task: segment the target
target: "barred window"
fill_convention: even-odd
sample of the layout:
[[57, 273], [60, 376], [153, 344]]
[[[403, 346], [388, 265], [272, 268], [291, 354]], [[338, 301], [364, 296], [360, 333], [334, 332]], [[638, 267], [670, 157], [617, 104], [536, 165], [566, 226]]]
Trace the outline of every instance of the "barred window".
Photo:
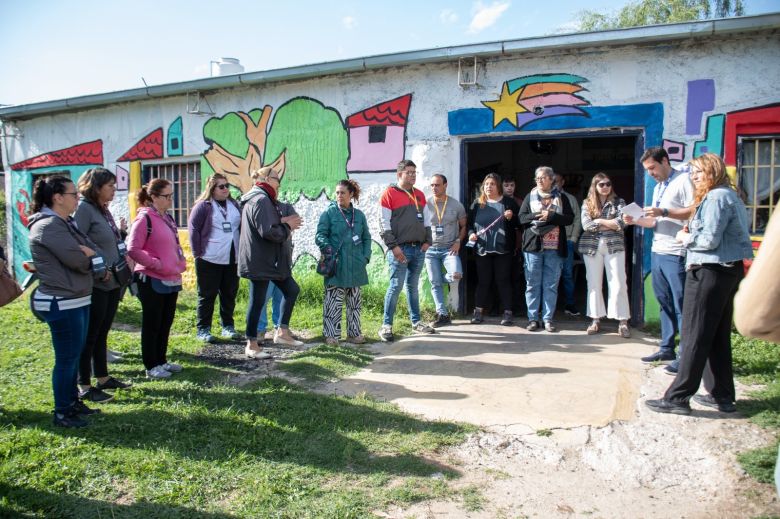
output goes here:
[[780, 201], [780, 136], [761, 136], [763, 137], [740, 138], [740, 153], [739, 186], [745, 195], [751, 233], [763, 234], [770, 217]]
[[160, 178], [168, 180], [172, 183], [174, 192], [173, 202], [171, 212], [178, 227], [186, 227], [190, 211], [201, 191], [201, 182], [200, 161], [196, 162], [151, 164], [143, 166], [142, 179], [144, 184], [155, 178]]

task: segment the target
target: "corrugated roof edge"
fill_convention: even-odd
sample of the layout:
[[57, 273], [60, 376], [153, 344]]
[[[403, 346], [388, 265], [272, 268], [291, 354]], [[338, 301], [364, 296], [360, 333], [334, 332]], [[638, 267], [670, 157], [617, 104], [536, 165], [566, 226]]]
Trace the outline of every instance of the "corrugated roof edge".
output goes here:
[[575, 33], [429, 49], [380, 55], [224, 76], [207, 78], [92, 95], [21, 105], [8, 106], [0, 108], [0, 119], [7, 121], [26, 119], [38, 116], [101, 107], [116, 103], [144, 100], [184, 94], [191, 91], [212, 91], [220, 89], [277, 82], [414, 64], [440, 62], [470, 56], [487, 57], [534, 51], [569, 48], [578, 48], [597, 45], [603, 46], [670, 41], [714, 35], [780, 29], [780, 12], [769, 14], [602, 31]]

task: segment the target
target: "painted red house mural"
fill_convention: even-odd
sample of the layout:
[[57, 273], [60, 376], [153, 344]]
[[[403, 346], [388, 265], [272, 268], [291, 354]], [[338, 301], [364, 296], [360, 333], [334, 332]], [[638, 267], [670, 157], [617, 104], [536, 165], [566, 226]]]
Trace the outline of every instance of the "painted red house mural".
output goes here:
[[157, 159], [163, 157], [163, 144], [164, 140], [163, 131], [161, 127], [152, 131], [141, 139], [126, 152], [122, 156], [117, 159], [117, 162], [125, 162], [148, 159]]
[[406, 95], [381, 103], [349, 116], [346, 121], [346, 125], [349, 131], [350, 155], [347, 165], [347, 172], [367, 172], [394, 171], [398, 162], [404, 158], [406, 126], [411, 102], [412, 94]]
[[11, 165], [11, 170], [26, 170], [47, 167], [82, 165], [103, 165], [103, 144], [101, 139], [93, 141], [84, 143], [70, 147], [42, 154]]

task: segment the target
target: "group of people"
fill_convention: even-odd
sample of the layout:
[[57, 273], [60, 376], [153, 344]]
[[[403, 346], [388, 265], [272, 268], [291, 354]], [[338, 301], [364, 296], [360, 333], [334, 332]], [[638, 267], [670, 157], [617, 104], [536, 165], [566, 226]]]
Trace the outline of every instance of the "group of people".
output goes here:
[[[393, 341], [393, 322], [399, 295], [404, 289], [413, 331], [427, 335], [452, 322], [443, 287], [462, 278], [461, 246], [473, 249], [477, 268], [476, 303], [471, 323], [480, 324], [497, 293], [502, 325], [512, 325], [518, 265], [523, 264], [528, 330], [553, 332], [559, 280], [564, 277], [567, 312], [575, 313], [570, 267], [575, 248], [583, 257], [587, 274], [587, 334], [598, 334], [603, 317], [619, 320], [618, 334], [629, 337], [624, 228], [633, 224], [654, 228], [652, 263], [653, 287], [661, 307], [661, 349], [643, 361], [675, 361], [667, 367], [678, 378], [655, 409], [678, 411], [687, 405], [686, 394], [697, 387], [706, 363], [705, 383], [718, 407], [733, 401], [729, 336], [733, 294], [742, 275], [742, 259], [752, 257], [744, 207], [729, 185], [722, 159], [709, 153], [691, 161], [691, 176], [673, 170], [663, 148], [651, 148], [640, 159], [650, 175], [658, 181], [651, 205], [637, 221], [622, 213], [626, 203], [615, 194], [609, 175], [596, 173], [581, 208], [574, 197], [563, 190], [563, 178], [544, 165], [535, 170], [536, 186], [521, 200], [496, 173], [487, 174], [469, 211], [447, 193], [447, 179], [442, 173], [430, 176], [431, 198], [415, 187], [417, 166], [408, 159], [397, 164], [397, 182], [385, 189], [380, 198], [380, 233], [385, 246], [389, 278], [379, 339]], [[167, 358], [168, 341], [186, 263], [175, 220], [169, 214], [174, 193], [171, 181], [154, 178], [137, 192], [138, 211], [128, 236], [124, 220], [117, 225], [108, 208], [116, 189], [116, 177], [104, 168], [93, 168], [80, 177], [77, 188], [67, 176], [40, 178], [34, 186], [32, 214], [29, 221], [31, 252], [40, 282], [30, 302], [36, 314], [50, 325], [54, 347], [54, 424], [67, 427], [86, 426], [85, 416], [97, 412], [83, 403], [110, 401], [111, 392], [131, 385], [108, 375], [107, 337], [123, 293], [129, 290], [138, 296], [142, 307], [141, 352], [148, 379], [166, 379], [183, 368]], [[269, 166], [253, 171], [254, 186], [237, 200], [232, 197], [227, 176], [213, 173], [189, 215], [188, 228], [197, 279], [197, 338], [213, 343], [212, 320], [217, 296], [222, 336], [235, 340], [246, 339], [245, 356], [255, 359], [272, 358], [264, 349], [267, 301], [272, 300], [275, 345], [302, 346], [290, 331], [289, 324], [300, 289], [292, 274], [293, 254], [292, 234], [304, 224], [292, 205], [279, 200], [280, 173]], [[361, 327], [361, 287], [368, 283], [367, 266], [371, 257], [371, 238], [365, 214], [355, 206], [362, 190], [355, 180], [339, 180], [334, 199], [318, 220], [315, 242], [336, 256], [335, 267], [324, 279], [323, 332], [327, 345], [340, 343], [342, 314], [346, 305], [347, 341], [356, 345], [365, 342]], [[418, 284], [423, 265], [427, 268], [437, 315], [431, 323], [424, 322], [420, 313]], [[234, 311], [240, 276], [249, 280], [249, 299], [244, 337], [234, 329]], [[605, 270], [609, 290], [606, 305], [601, 291]], [[673, 352], [677, 332], [682, 337], [679, 357]]]

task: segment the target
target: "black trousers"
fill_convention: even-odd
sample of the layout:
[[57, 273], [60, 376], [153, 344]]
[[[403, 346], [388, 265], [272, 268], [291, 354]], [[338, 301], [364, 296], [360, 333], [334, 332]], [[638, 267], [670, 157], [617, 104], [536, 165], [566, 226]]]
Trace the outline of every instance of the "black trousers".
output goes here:
[[239, 286], [239, 280], [236, 263], [232, 261], [226, 265], [222, 265], [209, 262], [200, 258], [196, 258], [195, 262], [198, 290], [197, 319], [197, 330], [211, 330], [215, 300], [219, 295], [219, 306], [220, 318], [222, 326], [234, 326], [234, 313], [236, 298]]
[[91, 385], [91, 377], [92, 373], [97, 378], [108, 376], [107, 357], [107, 337], [113, 322], [119, 304], [121, 288], [117, 288], [109, 291], [105, 291], [98, 289], [93, 289], [91, 300], [91, 308], [85, 343], [80, 359], [78, 384], [83, 385]]
[[478, 280], [475, 301], [477, 307], [484, 309], [489, 308], [493, 297], [492, 287], [494, 282], [500, 301], [502, 311], [512, 311], [512, 270], [514, 257], [511, 253], [505, 254], [487, 254], [483, 256], [476, 255], [476, 263]]
[[706, 390], [718, 400], [735, 401], [731, 344], [731, 329], [733, 313], [733, 299], [744, 272], [742, 262], [737, 262], [734, 267], [726, 267], [716, 264], [695, 267], [687, 272], [684, 293], [680, 348], [682, 352], [677, 376], [665, 393], [665, 398], [671, 401], [686, 402], [696, 393], [703, 378]]
[[138, 281], [138, 295], [142, 308], [142, 326], [141, 335], [142, 357], [145, 368], [149, 370], [167, 362], [167, 350], [170, 331], [175, 315], [178, 292], [166, 294], [160, 294], [154, 291], [148, 277], [146, 281]]

